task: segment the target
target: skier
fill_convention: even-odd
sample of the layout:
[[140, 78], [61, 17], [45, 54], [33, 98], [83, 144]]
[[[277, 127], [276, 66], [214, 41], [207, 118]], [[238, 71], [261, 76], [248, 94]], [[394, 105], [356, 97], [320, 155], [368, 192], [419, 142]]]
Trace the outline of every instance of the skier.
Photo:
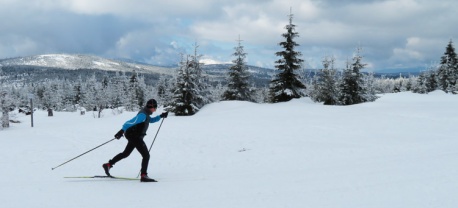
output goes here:
[[107, 176], [111, 176], [109, 170], [119, 161], [127, 157], [131, 154], [134, 149], [137, 149], [142, 156], [143, 157], [141, 165], [141, 182], [156, 182], [156, 180], [148, 177], [147, 172], [148, 165], [150, 156], [148, 149], [143, 139], [149, 126], [149, 123], [154, 123], [158, 121], [162, 118], [167, 118], [169, 112], [165, 112], [158, 116], [154, 117], [149, 117], [157, 110], [157, 103], [155, 99], [151, 99], [147, 101], [145, 108], [141, 109], [135, 117], [128, 121], [123, 124], [122, 129], [117, 132], [114, 137], [119, 140], [124, 134], [128, 142], [124, 151], [118, 154], [102, 166]]

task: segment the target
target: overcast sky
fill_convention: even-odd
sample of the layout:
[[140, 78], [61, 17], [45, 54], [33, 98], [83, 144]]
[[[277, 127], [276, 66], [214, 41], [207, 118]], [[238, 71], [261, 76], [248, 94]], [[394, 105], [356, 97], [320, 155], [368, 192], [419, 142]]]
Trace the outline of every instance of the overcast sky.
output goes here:
[[358, 46], [362, 48], [363, 61], [368, 64], [368, 68], [375, 71], [392, 68], [425, 68], [439, 61], [449, 40], [458, 41], [458, 1], [452, 0], [204, 0], [72, 0], [0, 0], [0, 59], [13, 57], [55, 53], [85, 54], [96, 55], [109, 58], [125, 58], [156, 65], [175, 65], [179, 60], [179, 53], [193, 53], [194, 42], [199, 45], [198, 52], [206, 63], [224, 63], [234, 60], [233, 54], [239, 35], [247, 55], [246, 61], [251, 65], [273, 68], [277, 59], [274, 53], [283, 49], [277, 44], [285, 39], [281, 36], [285, 31], [291, 9], [294, 16], [293, 21], [300, 36], [295, 41], [301, 45], [296, 50], [302, 52], [307, 68], [320, 68], [324, 56], [335, 56], [338, 67], [343, 67], [346, 60], [350, 59]]

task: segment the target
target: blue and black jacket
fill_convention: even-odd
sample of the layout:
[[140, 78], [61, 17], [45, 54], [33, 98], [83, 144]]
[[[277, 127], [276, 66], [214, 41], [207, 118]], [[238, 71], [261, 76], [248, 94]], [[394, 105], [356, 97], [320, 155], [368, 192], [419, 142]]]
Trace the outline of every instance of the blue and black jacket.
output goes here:
[[142, 108], [144, 109], [140, 110], [136, 116], [130, 120], [124, 123], [122, 127], [122, 130], [124, 130], [126, 138], [129, 140], [134, 139], [143, 139], [149, 126], [149, 123], [154, 123], [160, 120], [161, 119], [159, 115], [155, 117], [151, 117], [149, 116], [153, 113], [147, 108]]

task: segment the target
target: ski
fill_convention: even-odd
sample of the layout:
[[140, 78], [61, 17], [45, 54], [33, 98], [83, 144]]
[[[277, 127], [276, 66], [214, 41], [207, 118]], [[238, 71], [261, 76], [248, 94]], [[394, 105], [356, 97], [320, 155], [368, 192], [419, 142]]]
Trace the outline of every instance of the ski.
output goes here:
[[72, 178], [76, 179], [77, 178], [84, 179], [101, 178], [117, 179], [124, 180], [139, 180], [141, 179], [137, 178], [122, 177], [110, 176], [100, 175], [97, 175], [93, 176], [73, 176], [63, 177], [66, 178]]

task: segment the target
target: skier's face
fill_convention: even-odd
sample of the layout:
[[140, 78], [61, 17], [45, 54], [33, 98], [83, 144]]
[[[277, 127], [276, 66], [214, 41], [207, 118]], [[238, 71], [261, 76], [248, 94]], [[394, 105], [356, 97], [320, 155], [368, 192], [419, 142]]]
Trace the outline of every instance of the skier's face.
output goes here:
[[148, 109], [152, 112], [152, 113], [156, 111], [156, 108], [154, 107], [152, 107]]

